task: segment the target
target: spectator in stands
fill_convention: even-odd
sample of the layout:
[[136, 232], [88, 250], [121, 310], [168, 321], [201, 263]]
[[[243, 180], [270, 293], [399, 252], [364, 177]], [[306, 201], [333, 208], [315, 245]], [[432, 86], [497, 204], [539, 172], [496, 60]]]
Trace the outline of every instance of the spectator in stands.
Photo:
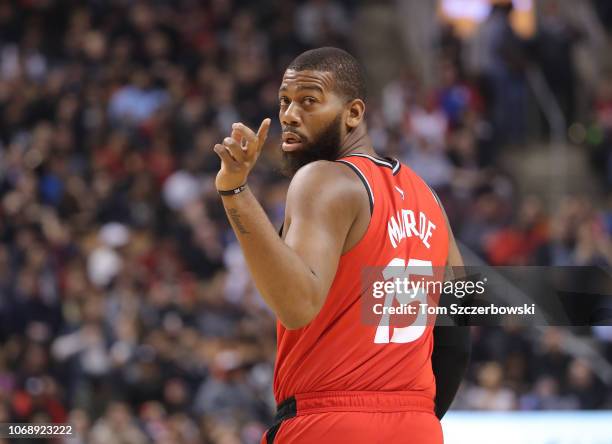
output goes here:
[[532, 57], [540, 66], [547, 83], [560, 107], [568, 127], [574, 121], [576, 109], [576, 80], [575, 65], [573, 61], [573, 50], [575, 45], [581, 38], [580, 32], [565, 18], [561, 15], [560, 6], [558, 0], [548, 0], [543, 3], [537, 27], [537, 33], [532, 42], [534, 53]]
[[514, 393], [510, 390], [502, 386], [503, 382], [503, 368], [496, 362], [491, 361], [483, 365], [478, 372], [478, 385], [467, 389], [465, 395], [465, 408], [479, 410], [511, 410], [515, 408], [516, 399]]
[[[480, 26], [472, 41], [468, 59], [468, 66], [470, 71], [478, 75], [483, 80], [483, 88], [487, 105], [490, 110], [498, 142], [508, 142], [519, 143], [524, 141], [526, 124], [524, 120], [526, 113], [527, 88], [525, 75], [526, 57], [524, 43], [512, 28], [510, 21], [510, 14], [514, 8], [511, 0], [495, 0], [489, 16]], [[507, 110], [513, 110], [514, 119], [507, 119]]]

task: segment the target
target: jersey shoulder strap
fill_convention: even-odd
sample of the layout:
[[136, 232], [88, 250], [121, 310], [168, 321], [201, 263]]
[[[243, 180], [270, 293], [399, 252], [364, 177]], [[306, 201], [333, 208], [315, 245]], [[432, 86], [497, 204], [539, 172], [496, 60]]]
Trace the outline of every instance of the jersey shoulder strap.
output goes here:
[[370, 212], [372, 215], [375, 202], [375, 197], [374, 188], [377, 175], [384, 171], [390, 173], [394, 176], [400, 172], [401, 165], [398, 160], [390, 158], [382, 158], [360, 153], [355, 153], [343, 157], [337, 160], [337, 162], [343, 163], [350, 167], [360, 179], [364, 186], [368, 195], [370, 202]]

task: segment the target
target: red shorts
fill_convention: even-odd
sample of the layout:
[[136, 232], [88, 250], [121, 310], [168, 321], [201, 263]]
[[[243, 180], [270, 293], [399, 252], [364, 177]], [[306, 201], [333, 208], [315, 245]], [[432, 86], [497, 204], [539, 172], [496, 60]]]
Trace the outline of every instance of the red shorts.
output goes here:
[[341, 444], [345, 443], [384, 444], [394, 443], [441, 444], [443, 440], [441, 425], [434, 413], [434, 404], [432, 399], [410, 392], [360, 392], [322, 392], [299, 394], [280, 404], [275, 424], [262, 438], [261, 444], [301, 444], [320, 443]]

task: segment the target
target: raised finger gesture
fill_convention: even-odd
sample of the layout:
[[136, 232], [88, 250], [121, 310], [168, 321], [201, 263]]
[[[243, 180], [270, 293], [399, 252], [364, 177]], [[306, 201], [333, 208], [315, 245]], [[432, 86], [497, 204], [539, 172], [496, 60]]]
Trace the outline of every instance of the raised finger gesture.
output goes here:
[[257, 133], [252, 130], [242, 123], [233, 123], [230, 137], [226, 137], [221, 144], [216, 144], [213, 149], [221, 159], [221, 167], [216, 178], [216, 186], [218, 190], [223, 191], [233, 190], [245, 184], [249, 173], [255, 165], [267, 137], [269, 128], [272, 120], [266, 117], [262, 122]]

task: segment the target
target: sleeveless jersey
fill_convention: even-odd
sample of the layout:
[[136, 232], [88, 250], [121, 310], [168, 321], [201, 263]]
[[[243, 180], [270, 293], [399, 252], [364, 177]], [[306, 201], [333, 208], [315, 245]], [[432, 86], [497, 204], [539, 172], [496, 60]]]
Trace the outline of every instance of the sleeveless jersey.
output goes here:
[[449, 245], [448, 233], [443, 212], [437, 199], [426, 183], [408, 167], [393, 159], [382, 159], [362, 154], [353, 154], [338, 160], [352, 169], [363, 182], [370, 199], [371, 217], [369, 225], [362, 239], [352, 248], [341, 256], [336, 274], [323, 306], [315, 318], [305, 327], [295, 330], [288, 330], [277, 321], [277, 355], [274, 372], [274, 392], [277, 403], [295, 394], [328, 391], [413, 391], [435, 399], [435, 381], [431, 365], [431, 355], [433, 347], [433, 329], [432, 324], [399, 328], [387, 323], [364, 322], [362, 312], [362, 272], [368, 267], [385, 267], [392, 265], [394, 269], [416, 264], [442, 268], [446, 263]]

